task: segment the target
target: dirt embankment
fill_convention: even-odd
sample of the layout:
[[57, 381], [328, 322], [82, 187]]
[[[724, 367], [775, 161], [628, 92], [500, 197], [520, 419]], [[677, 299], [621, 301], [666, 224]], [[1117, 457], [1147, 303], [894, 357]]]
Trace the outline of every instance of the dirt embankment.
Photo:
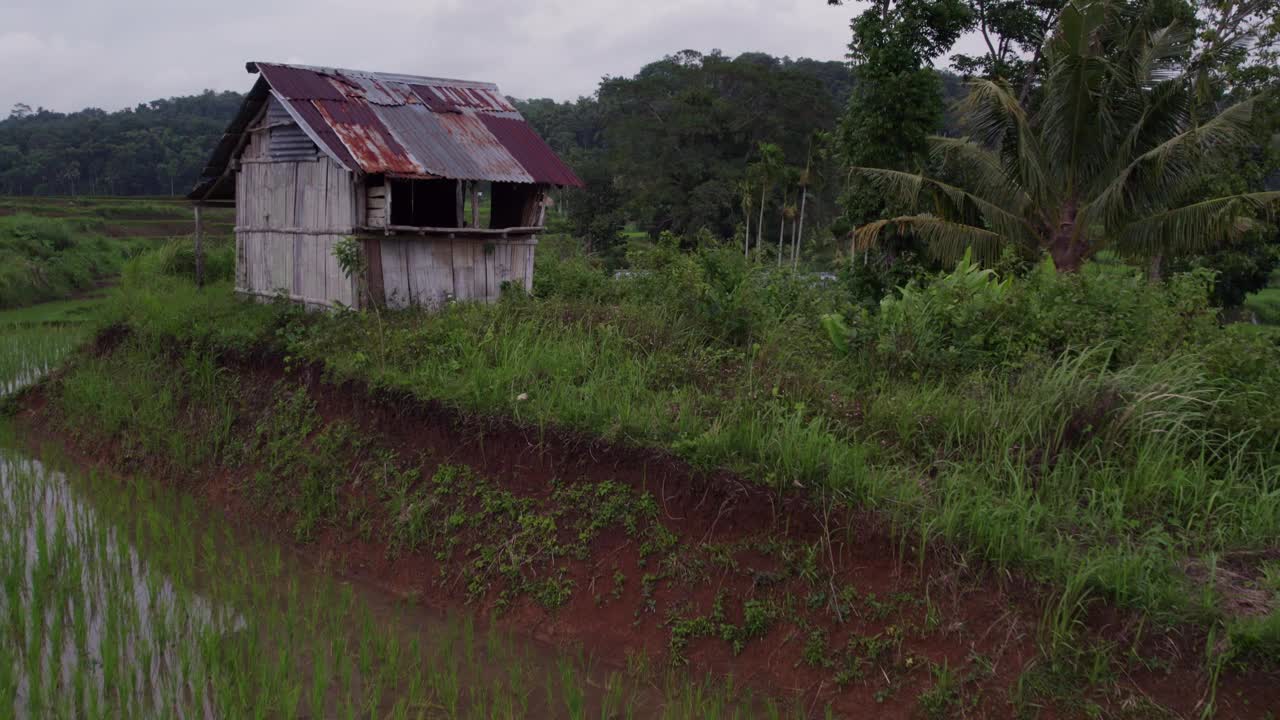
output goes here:
[[[1116, 716], [1147, 717], [1159, 706], [1182, 716], [1196, 716], [1207, 689], [1207, 673], [1189, 648], [1195, 640], [1145, 631], [1116, 612], [1095, 612], [1092, 643], [1108, 642], [1124, 665], [1101, 674], [1098, 686], [1054, 674], [1041, 654], [1044, 593], [1031, 584], [976, 568], [942, 551], [920, 553], [870, 514], [723, 473], [703, 473], [664, 453], [491, 420], [479, 421], [403, 396], [325, 383], [316, 369], [289, 373], [273, 358], [230, 364], [249, 402], [236, 422], [245, 436], [261, 431], [284, 387], [303, 391], [315, 410], [311, 439], [342, 426], [367, 439], [341, 463], [354, 479], [340, 490], [345, 510], [316, 525], [305, 543], [296, 541], [296, 512], [270, 507], [256, 491], [274, 461], [260, 448], [232, 470], [222, 466], [180, 481], [205, 500], [251, 522], [277, 528], [284, 541], [329, 570], [432, 606], [496, 614], [507, 627], [620, 667], [682, 665], [695, 677], [732, 674], [735, 686], [800, 700], [818, 717], [827, 705], [843, 717], [1075, 717], [1095, 702]], [[24, 397], [17, 424], [29, 443], [57, 441], [84, 462], [164, 474], [166, 464], [130, 455], [109, 441], [64, 433], [45, 386]], [[1257, 717], [1280, 705], [1280, 685], [1273, 674], [1225, 675], [1218, 690], [1219, 717]], [[395, 459], [397, 484], [372, 479], [372, 458]], [[374, 488], [379, 484], [402, 488], [398, 505]]]

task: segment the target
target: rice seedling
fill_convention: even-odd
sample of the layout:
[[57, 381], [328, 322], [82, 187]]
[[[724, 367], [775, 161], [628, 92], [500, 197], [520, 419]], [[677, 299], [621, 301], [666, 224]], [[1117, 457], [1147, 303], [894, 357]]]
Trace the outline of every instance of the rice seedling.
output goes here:
[[85, 338], [84, 328], [73, 326], [6, 326], [0, 325], [0, 379], [0, 397], [11, 394], [36, 381], [50, 371], [61, 359]]
[[[718, 717], [737, 704], [730, 689], [711, 682], [690, 685], [672, 675], [656, 694], [646, 678], [599, 669], [583, 659], [524, 644], [491, 624], [481, 631], [470, 617], [440, 617], [312, 572], [303, 562], [261, 539], [229, 532], [229, 523], [199, 510], [188, 498], [140, 479], [124, 484], [110, 478], [69, 476], [0, 445], [0, 532], [6, 551], [0, 555], [0, 698], [12, 700], [2, 713], [22, 718], [147, 716], [154, 717], [522, 717], [531, 713], [575, 717], [613, 717], [622, 711], [671, 717]], [[541, 684], [546, 696], [529, 691]]]

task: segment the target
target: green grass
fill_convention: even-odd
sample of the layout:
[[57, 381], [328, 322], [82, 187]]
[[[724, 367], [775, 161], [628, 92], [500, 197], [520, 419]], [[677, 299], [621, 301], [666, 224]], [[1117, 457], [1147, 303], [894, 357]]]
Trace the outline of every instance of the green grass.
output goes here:
[[[237, 383], [220, 359], [273, 353], [287, 364], [317, 363], [331, 380], [357, 380], [482, 416], [510, 418], [537, 429], [568, 428], [619, 442], [665, 449], [701, 468], [731, 470], [780, 494], [798, 493], [874, 509], [892, 524], [906, 553], [940, 543], [969, 560], [1045, 582], [1059, 593], [1039, 635], [1049, 675], [1094, 684], [1102, 653], [1079, 636], [1084, 611], [1099, 600], [1137, 610], [1157, 627], [1188, 623], [1223, 642], [1204, 658], [1215, 667], [1280, 661], [1280, 622], [1271, 568], [1249, 566], [1248, 557], [1265, 557], [1280, 534], [1280, 421], [1271, 408], [1280, 386], [1275, 359], [1280, 338], [1247, 326], [1218, 327], [1197, 275], [1154, 288], [1122, 267], [1092, 267], [1074, 278], [1036, 272], [1011, 282], [963, 270], [904, 293], [868, 314], [842, 292], [795, 276], [733, 266], [721, 258], [667, 256], [658, 245], [644, 272], [623, 280], [605, 280], [589, 262], [539, 255], [554, 270], [537, 299], [513, 295], [494, 305], [454, 304], [437, 313], [309, 314], [287, 304], [242, 303], [224, 282], [199, 291], [151, 254], [131, 264], [94, 323], [126, 325], [133, 338], [113, 354], [79, 361], [57, 385], [62, 415], [81, 434], [120, 441], [128, 454], [167, 458], [179, 469], [236, 460]], [[305, 539], [323, 524], [347, 522], [352, 511], [319, 469], [358, 439], [336, 432], [307, 447], [289, 433], [310, 433], [303, 413], [275, 430], [260, 430], [262, 447], [281, 452], [274, 476], [313, 478], [316, 483], [273, 499], [300, 521], [294, 534]], [[392, 546], [449, 552], [443, 538], [415, 520], [414, 501], [449, 502], [449, 496], [400, 497], [388, 490], [382, 501], [400, 504]], [[1269, 587], [1270, 611], [1250, 618], [1231, 614], [1232, 593], [1252, 590]], [[671, 618], [682, 636], [734, 635], [712, 616]], [[922, 701], [932, 714], [955, 703], [953, 670], [934, 668], [938, 691]], [[550, 584], [526, 589], [553, 607], [572, 589]], [[830, 661], [833, 673], [854, 677], [863, 666], [847, 658]], [[460, 522], [501, 523], [503, 516], [468, 509]], [[1226, 559], [1246, 584], [1225, 582], [1213, 571]], [[535, 524], [555, 511], [522, 507], [518, 514]], [[508, 507], [499, 496], [476, 486], [469, 497]], [[824, 326], [818, 318], [834, 310], [846, 319]]]
[[1270, 325], [1280, 325], [1280, 287], [1269, 287], [1252, 294], [1245, 300], [1244, 307], [1255, 314], [1259, 322]]
[[0, 399], [37, 380], [58, 364], [66, 355], [86, 338], [87, 334], [82, 328], [74, 326], [17, 326], [5, 327], [0, 324]]
[[[735, 316], [720, 302], [717, 319], [704, 325], [696, 295], [656, 304], [638, 298], [640, 282], [680, 284], [680, 278], [654, 276], [612, 284], [613, 302], [513, 298], [496, 305], [455, 305], [433, 316], [414, 311], [382, 313], [380, 322], [358, 314], [307, 315], [283, 306], [241, 304], [221, 285], [200, 294], [181, 282], [133, 279], [112, 298], [108, 316], [137, 330], [145, 342], [244, 354], [269, 347], [286, 358], [319, 362], [334, 379], [358, 379], [480, 415], [511, 417], [528, 426], [569, 428], [630, 444], [667, 448], [700, 467], [729, 469], [781, 492], [816, 492], [880, 510], [914, 546], [941, 540], [987, 562], [1147, 612], [1160, 621], [1245, 627], [1224, 612], [1220, 589], [1189, 578], [1187, 564], [1270, 547], [1280, 530], [1280, 478], [1274, 414], [1264, 411], [1280, 384], [1274, 369], [1274, 340], [1212, 325], [1211, 314], [1188, 310], [1176, 287], [1168, 299], [1129, 301], [1124, 293], [1148, 293], [1142, 284], [1086, 278], [1096, 310], [1055, 312], [1066, 331], [1105, 344], [1107, 332], [1121, 332], [1114, 344], [1031, 355], [1020, 349], [1016, 366], [944, 371], [897, 366], [902, 355], [840, 355], [826, 339], [813, 309], [776, 316]], [[1077, 292], [1069, 280], [1047, 282], [1052, 293]], [[748, 322], [746, 340], [736, 340], [736, 322]], [[972, 362], [957, 352], [948, 364]]]
[[0, 309], [21, 306], [65, 297], [92, 289], [96, 283], [118, 273], [125, 260], [140, 249], [135, 242], [109, 239], [95, 234], [81, 224], [70, 220], [40, 217], [24, 213], [0, 218]]
[[0, 327], [12, 325], [58, 325], [79, 324], [90, 322], [95, 311], [102, 303], [102, 297], [56, 301], [20, 308], [0, 311]]
[[[172, 486], [53, 470], [67, 465], [56, 456], [40, 464], [23, 458], [0, 418], [0, 592], [0, 715], [24, 717], [132, 717], [207, 714], [224, 717], [663, 717], [674, 718], [800, 716], [801, 709], [784, 707], [711, 679], [700, 682], [675, 673], [657, 673], [640, 660], [624, 671], [599, 666], [583, 656], [552, 654], [491, 627], [481, 630], [470, 616], [438, 616], [308, 571], [304, 562], [264, 537], [243, 534]], [[58, 392], [63, 403], [96, 434], [130, 433], [137, 452], [183, 459], [190, 467], [248, 452], [227, 443], [236, 411], [235, 381], [206, 354], [190, 353], [175, 373], [157, 373], [169, 359], [136, 345], [98, 359], [83, 356]], [[338, 513], [319, 466], [344, 474], [334, 453], [355, 434], [305, 443], [315, 412], [302, 395], [281, 396], [281, 411], [253, 432], [277, 470], [306, 478], [300, 503], [311, 510], [298, 523], [303, 537]], [[505, 523], [518, 539], [520, 525], [541, 511], [551, 524], [568, 506], [595, 503], [576, 543], [614, 522], [636, 528], [639, 512], [650, 519], [657, 509], [608, 489], [583, 498], [585, 488], [565, 489], [540, 511], [461, 469], [442, 470], [433, 484], [442, 502], [453, 502], [443, 474], [455, 478], [459, 513], [470, 499], [480, 500], [473, 524]], [[83, 303], [55, 303], [0, 315], [0, 395], [26, 384], [59, 363], [88, 334], [77, 318], [92, 308]], [[403, 521], [393, 529], [408, 544], [442, 541], [443, 536], [412, 524], [405, 478], [391, 473], [380, 482], [388, 505]], [[524, 541], [529, 564], [546, 552], [539, 534]], [[542, 582], [529, 586], [552, 605], [564, 601]], [[472, 583], [485, 583], [485, 571], [476, 569]], [[198, 439], [182, 432], [200, 427]], [[576, 552], [573, 544], [553, 552]]]

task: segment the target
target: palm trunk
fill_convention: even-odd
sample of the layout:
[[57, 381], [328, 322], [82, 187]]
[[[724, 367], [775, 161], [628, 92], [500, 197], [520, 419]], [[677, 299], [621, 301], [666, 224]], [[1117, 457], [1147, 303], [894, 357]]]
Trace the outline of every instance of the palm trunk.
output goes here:
[[1073, 199], [1062, 210], [1058, 225], [1051, 235], [1049, 246], [1049, 253], [1058, 272], [1073, 273], [1079, 270], [1087, 254], [1087, 246], [1077, 235], [1077, 204]]
[[795, 245], [795, 251], [793, 255], [793, 267], [798, 265], [798, 260], [803, 234], [806, 204], [807, 204], [807, 187], [803, 190], [802, 197], [802, 201]]
[[760, 253], [763, 233], [763, 223], [767, 185], [762, 185], [761, 203], [758, 217], [756, 243], [756, 252]]
[[782, 267], [783, 245], [785, 237], [786, 206], [785, 203], [786, 199], [784, 190], [782, 207], [780, 209], [780, 226], [778, 247], [777, 260], [778, 267]]

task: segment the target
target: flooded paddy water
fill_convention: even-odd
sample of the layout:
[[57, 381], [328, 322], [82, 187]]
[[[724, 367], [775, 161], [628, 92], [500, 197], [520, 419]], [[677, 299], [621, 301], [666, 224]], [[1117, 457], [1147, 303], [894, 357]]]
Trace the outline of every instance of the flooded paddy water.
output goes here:
[[[782, 716], [782, 711], [745, 700], [723, 682], [694, 683], [667, 669], [603, 667], [575, 653], [554, 650], [464, 614], [447, 616], [368, 587], [348, 583], [318, 570], [311, 560], [273, 541], [268, 535], [206, 507], [177, 488], [140, 477], [120, 477], [75, 467], [50, 447], [38, 457], [18, 445], [0, 418], [0, 717], [146, 717], [171, 718], [310, 717], [357, 718], [689, 717]], [[86, 336], [78, 325], [5, 324], [0, 320], [0, 394], [11, 395], [47, 373]]]

